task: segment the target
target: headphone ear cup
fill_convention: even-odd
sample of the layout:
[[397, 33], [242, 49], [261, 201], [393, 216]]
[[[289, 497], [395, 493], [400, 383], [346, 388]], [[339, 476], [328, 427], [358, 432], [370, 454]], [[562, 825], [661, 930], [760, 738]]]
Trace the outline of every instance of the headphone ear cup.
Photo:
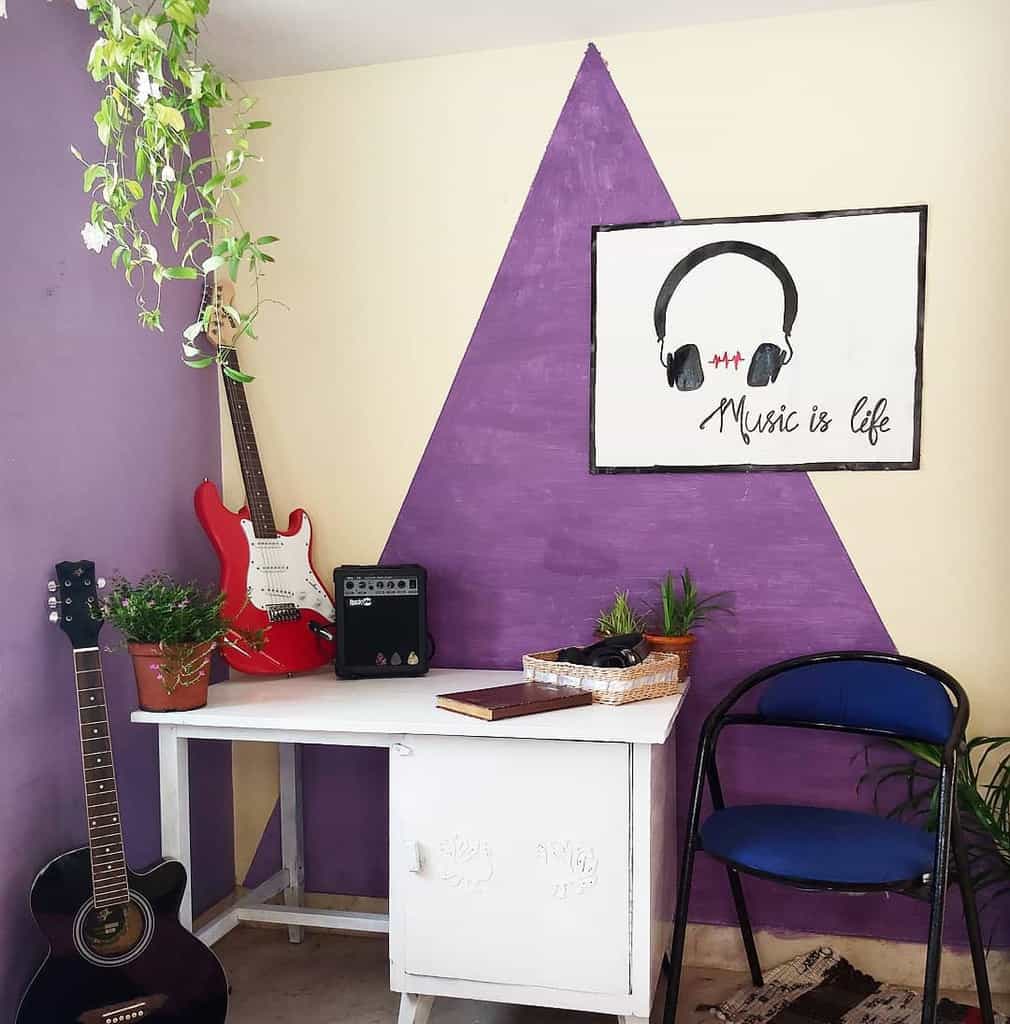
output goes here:
[[759, 345], [752, 358], [748, 371], [747, 384], [752, 387], [763, 387], [776, 380], [785, 359], [785, 352], [775, 344], [768, 342], [764, 342]]
[[669, 386], [681, 391], [692, 391], [700, 388], [704, 380], [704, 373], [698, 348], [693, 343], [679, 347], [673, 354], [667, 354], [667, 378]]

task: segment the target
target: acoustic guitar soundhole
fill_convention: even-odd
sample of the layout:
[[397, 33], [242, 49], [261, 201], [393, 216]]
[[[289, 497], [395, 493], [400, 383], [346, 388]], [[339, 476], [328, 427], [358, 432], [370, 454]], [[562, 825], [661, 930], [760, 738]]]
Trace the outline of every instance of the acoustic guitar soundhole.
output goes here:
[[152, 937], [153, 927], [153, 913], [147, 900], [136, 893], [131, 893], [130, 902], [123, 905], [97, 909], [90, 900], [78, 913], [75, 925], [75, 943], [81, 955], [93, 963], [103, 966], [118, 966], [128, 962], [143, 952]]

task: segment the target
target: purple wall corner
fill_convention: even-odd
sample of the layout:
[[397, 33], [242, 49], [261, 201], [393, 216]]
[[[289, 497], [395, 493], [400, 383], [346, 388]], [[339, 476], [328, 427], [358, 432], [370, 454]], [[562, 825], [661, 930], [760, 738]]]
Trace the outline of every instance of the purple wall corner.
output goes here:
[[[68, 152], [72, 142], [86, 153], [94, 150], [92, 118], [100, 91], [83, 68], [95, 34], [85, 14], [66, 4], [20, 3], [0, 28], [0, 137], [5, 141], [0, 216], [10, 245], [0, 268], [0, 324], [5, 361], [0, 392], [0, 532], [11, 541], [4, 553], [5, 586], [0, 594], [0, 616], [7, 627], [0, 662], [0, 691], [6, 708], [0, 728], [5, 770], [0, 785], [0, 830], [6, 839], [0, 854], [0, 1016], [11, 1020], [26, 981], [44, 953], [44, 942], [28, 915], [27, 894], [35, 873], [51, 858], [87, 841], [70, 646], [46, 621], [45, 586], [58, 559], [93, 558], [107, 577], [117, 570], [133, 576], [155, 568], [210, 581], [215, 575], [214, 557], [192, 513], [192, 490], [203, 477], [220, 478], [217, 380], [182, 366], [175, 341], [200, 307], [200, 285], [177, 282], [166, 295], [164, 336], [138, 328], [134, 295], [106, 259], [84, 250], [79, 231], [89, 212], [78, 165]], [[126, 655], [108, 654], [105, 671], [129, 861], [138, 869], [158, 858], [160, 848], [155, 730], [128, 723], [137, 698]], [[194, 751], [195, 850], [200, 861], [192, 879], [198, 902], [207, 905], [233, 886], [230, 755], [223, 743], [218, 749]], [[17, 100], [32, 82], [31, 101]]]

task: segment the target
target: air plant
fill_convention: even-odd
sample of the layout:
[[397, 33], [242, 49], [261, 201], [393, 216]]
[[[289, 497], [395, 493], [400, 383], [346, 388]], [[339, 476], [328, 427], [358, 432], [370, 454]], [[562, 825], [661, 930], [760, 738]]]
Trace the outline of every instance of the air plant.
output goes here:
[[601, 637], [616, 636], [643, 632], [645, 628], [645, 616], [637, 611], [631, 604], [628, 590], [615, 592], [614, 600], [610, 608], [601, 611], [597, 619], [596, 631]]

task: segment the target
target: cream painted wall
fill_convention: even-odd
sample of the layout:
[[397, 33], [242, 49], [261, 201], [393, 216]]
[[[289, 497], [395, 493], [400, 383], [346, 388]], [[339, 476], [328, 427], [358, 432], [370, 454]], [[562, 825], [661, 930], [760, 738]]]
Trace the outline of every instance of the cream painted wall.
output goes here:
[[[1003, 533], [1010, 493], [1006, 451], [1010, 258], [1010, 95], [1004, 66], [1010, 47], [1010, 5], [1003, 0], [936, 0], [922, 3], [596, 39], [625, 101], [683, 217], [702, 217], [926, 202], [930, 205], [922, 469], [919, 473], [817, 474], [813, 481], [899, 649], [942, 663], [963, 679], [973, 696], [975, 731], [1010, 731], [1010, 704], [1004, 696], [1010, 656], [1000, 640], [1007, 616], [1010, 552]], [[260, 340], [243, 353], [244, 365], [261, 376], [250, 395], [276, 511], [300, 502], [311, 510], [317, 529], [319, 567], [379, 556], [453, 377], [586, 44], [582, 40], [568, 44], [482, 53], [265, 81], [249, 87], [275, 126], [260, 138], [265, 162], [249, 183], [242, 214], [250, 227], [282, 236], [269, 290], [291, 308], [270, 307], [261, 318]], [[237, 505], [242, 495], [229, 430], [225, 423], [225, 493]], [[236, 763], [236, 812], [247, 806], [246, 785], [261, 787], [263, 774]], [[258, 788], [256, 815], [268, 805]]]

